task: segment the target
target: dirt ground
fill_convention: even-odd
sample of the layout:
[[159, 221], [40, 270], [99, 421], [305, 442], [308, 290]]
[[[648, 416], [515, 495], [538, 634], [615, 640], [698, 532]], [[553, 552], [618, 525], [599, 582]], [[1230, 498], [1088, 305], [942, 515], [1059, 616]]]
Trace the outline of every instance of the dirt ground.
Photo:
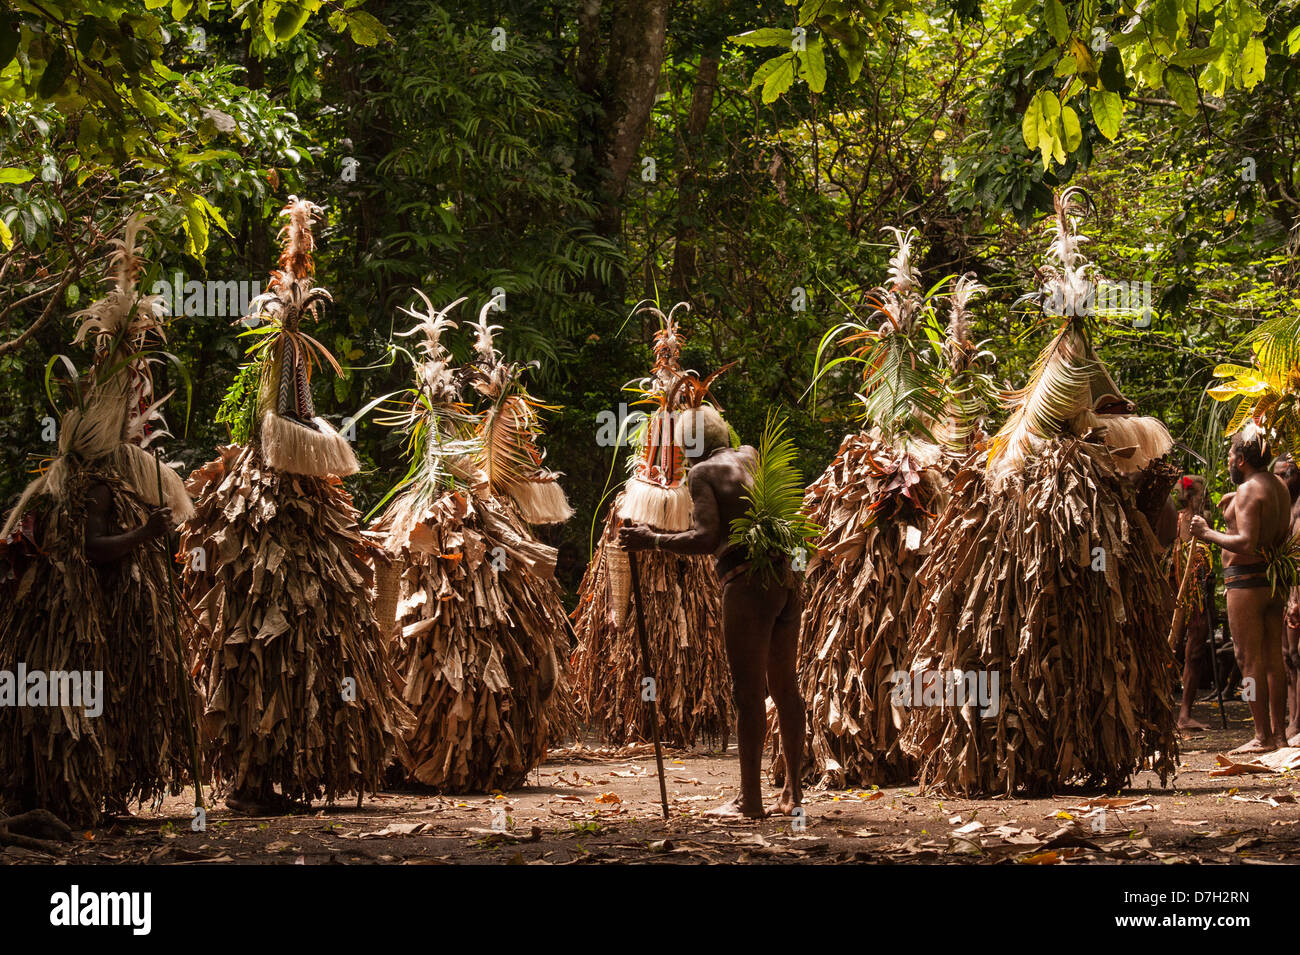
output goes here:
[[671, 819], [662, 820], [652, 751], [648, 745], [614, 753], [585, 748], [563, 750], [534, 773], [527, 787], [510, 793], [454, 797], [418, 792], [387, 792], [356, 805], [318, 806], [313, 814], [265, 819], [236, 816], [211, 799], [206, 831], [191, 831], [191, 796], [177, 797], [95, 831], [78, 831], [73, 843], [51, 843], [49, 853], [10, 848], [0, 854], [3, 863], [290, 864], [556, 864], [741, 862], [746, 863], [982, 863], [1015, 862], [1050, 864], [1191, 862], [1249, 864], [1300, 863], [1300, 771], [1213, 777], [1214, 757], [1251, 736], [1245, 705], [1229, 702], [1226, 733], [1211, 705], [1199, 705], [1196, 716], [1214, 729], [1187, 739], [1180, 771], [1167, 789], [1150, 773], [1119, 794], [1075, 791], [1041, 799], [942, 799], [918, 794], [915, 786], [879, 790], [809, 791], [802, 827], [790, 818], [719, 823], [701, 813], [733, 796], [739, 779], [734, 747], [724, 754], [674, 751], [665, 754]]

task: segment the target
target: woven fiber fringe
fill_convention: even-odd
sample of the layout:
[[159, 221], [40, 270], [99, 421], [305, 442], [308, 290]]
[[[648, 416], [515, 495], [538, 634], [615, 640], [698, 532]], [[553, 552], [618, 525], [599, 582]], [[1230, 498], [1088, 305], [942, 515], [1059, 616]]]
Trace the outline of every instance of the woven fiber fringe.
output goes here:
[[1129, 456], [1114, 455], [1114, 463], [1122, 473], [1133, 473], [1146, 469], [1151, 462], [1168, 454], [1173, 448], [1173, 440], [1163, 422], [1153, 417], [1118, 415], [1092, 415], [1092, 421], [1097, 426], [1105, 428], [1104, 441], [1108, 448], [1115, 450], [1133, 448], [1134, 452]]
[[396, 499], [375, 526], [385, 532], [398, 518], [406, 532], [388, 535], [387, 548], [402, 567], [396, 618], [400, 629], [398, 656], [401, 691], [414, 714], [403, 763], [412, 779], [451, 794], [517, 788], [544, 759], [557, 705], [554, 698], [568, 641], [560, 588], [554, 578], [555, 550], [535, 540], [510, 506], [491, 499], [477, 499], [462, 491], [449, 491], [424, 504], [407, 494]]
[[560, 523], [566, 521], [573, 515], [573, 511], [559, 482], [553, 479], [541, 480], [524, 479], [510, 486], [509, 495], [517, 507], [521, 516], [528, 524], [537, 525]]
[[[732, 707], [731, 680], [722, 636], [720, 587], [709, 557], [683, 557], [663, 552], [648, 551], [637, 554], [652, 670], [657, 680], [656, 691], [662, 738], [668, 745], [690, 747], [701, 739], [727, 747]], [[620, 555], [625, 568], [627, 555], [618, 548], [614, 532], [618, 502], [607, 518], [599, 548], [582, 581], [574, 617], [578, 646], [572, 657], [574, 691], [580, 713], [610, 745], [649, 740], [648, 709], [642, 698], [642, 678], [646, 675], [639, 664], [635, 621], [627, 592], [612, 593], [610, 567]]]
[[324, 478], [348, 476], [359, 472], [359, 464], [349, 442], [343, 437], [323, 418], [317, 417], [312, 421], [320, 431], [315, 431], [300, 423], [269, 411], [263, 417], [261, 432], [262, 455], [268, 467], [295, 475]]
[[194, 472], [189, 485], [196, 498], [196, 517], [183, 528], [182, 550], [186, 556], [186, 593], [195, 617], [190, 643], [204, 700], [204, 721], [215, 777], [235, 788], [278, 784], [289, 798], [310, 799], [378, 789], [382, 774], [409, 715], [395, 692], [395, 675], [372, 608], [372, 575], [367, 560], [368, 543], [358, 528], [356, 509], [339, 481], [284, 473], [267, 466], [256, 448], [224, 448], [219, 459]]
[[671, 487], [662, 487], [634, 476], [627, 481], [617, 509], [618, 516], [625, 522], [648, 525], [663, 532], [676, 533], [690, 529], [693, 524], [693, 504], [689, 487], [684, 481]]
[[103, 675], [102, 715], [91, 717], [75, 706], [0, 707], [0, 784], [7, 802], [17, 808], [44, 807], [74, 825], [97, 825], [106, 803], [123, 804], [178, 793], [189, 775], [188, 735], [192, 687], [178, 663], [168, 593], [167, 557], [156, 543], [137, 548], [117, 566], [96, 568], [87, 561], [84, 551], [86, 493], [97, 483], [109, 488], [113, 521], [123, 530], [143, 524], [149, 510], [115, 473], [93, 472], [72, 465], [65, 476], [62, 497], [50, 500], [37, 515], [43, 553], [29, 555], [19, 576], [0, 593], [0, 670], [15, 672], [20, 662], [33, 671], [100, 671]]
[[1171, 608], [1169, 586], [1161, 574], [1149, 525], [1136, 509], [1132, 487], [1118, 472], [1106, 448], [1074, 439], [1054, 439], [1019, 473], [993, 491], [979, 471], [965, 470], [954, 480], [951, 500], [931, 530], [931, 553], [914, 580], [922, 599], [914, 625], [913, 670], [982, 671], [999, 676], [997, 712], [981, 715], [979, 705], [912, 705], [901, 745], [920, 762], [920, 782], [928, 791], [965, 795], [1047, 793], [1074, 782], [1120, 788], [1141, 768], [1152, 768], [1164, 782], [1174, 771], [1177, 753], [1172, 656], [1164, 640]]
[[[807, 707], [807, 738], [804, 761], [808, 776], [832, 788], [896, 785], [914, 779], [916, 765], [897, 745], [905, 713], [891, 706], [892, 675], [908, 668], [907, 648], [917, 601], [908, 588], [927, 551], [923, 541], [930, 519], [926, 512], [940, 505], [942, 477], [934, 467], [918, 468], [920, 483], [912, 488], [920, 506], [900, 507], [892, 493], [900, 452], [865, 432], [846, 436], [835, 459], [805, 494], [807, 514], [824, 529], [807, 569], [799, 655], [801, 694]], [[772, 777], [784, 782], [784, 760], [773, 719], [768, 736], [773, 747]]]
[[[194, 516], [194, 508], [183, 479], [170, 467], [165, 464], [159, 466], [151, 453], [133, 444], [122, 443], [115, 453], [115, 468], [128, 486], [140, 499], [152, 507], [165, 506], [171, 508], [173, 521], [178, 525]], [[159, 477], [162, 485], [162, 497], [160, 502], [158, 490]]]

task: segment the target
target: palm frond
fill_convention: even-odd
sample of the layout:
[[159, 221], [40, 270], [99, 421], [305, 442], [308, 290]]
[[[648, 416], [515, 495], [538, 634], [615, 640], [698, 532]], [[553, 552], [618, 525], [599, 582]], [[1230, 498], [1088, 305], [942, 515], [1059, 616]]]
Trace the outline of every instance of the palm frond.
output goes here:
[[1025, 387], [1006, 396], [1007, 401], [1013, 408], [1012, 414], [992, 439], [988, 460], [990, 471], [1002, 475], [1022, 468], [1030, 455], [1045, 441], [1061, 433], [1067, 422], [1091, 408], [1091, 380], [1098, 366], [1077, 323], [1072, 321], [1063, 325], [1036, 360], [1028, 383]]
[[730, 545], [744, 547], [754, 575], [770, 580], [776, 577], [777, 562], [802, 550], [819, 534], [820, 528], [808, 518], [803, 509], [804, 492], [803, 477], [796, 464], [798, 453], [794, 441], [785, 434], [785, 419], [770, 411], [758, 449], [758, 460], [751, 476], [753, 481], [742, 496], [749, 506], [744, 515], [732, 523], [729, 540]]

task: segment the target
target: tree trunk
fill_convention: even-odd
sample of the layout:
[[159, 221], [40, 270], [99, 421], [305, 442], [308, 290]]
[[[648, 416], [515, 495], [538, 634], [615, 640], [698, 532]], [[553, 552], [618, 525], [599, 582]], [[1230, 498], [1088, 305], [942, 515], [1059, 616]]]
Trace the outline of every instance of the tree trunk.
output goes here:
[[616, 241], [621, 233], [621, 202], [629, 176], [645, 134], [657, 92], [659, 75], [664, 56], [669, 0], [623, 0], [614, 10], [605, 69], [605, 114], [602, 132], [601, 152], [605, 173], [601, 199], [600, 232]]
[[688, 300], [690, 296], [692, 283], [697, 273], [696, 263], [699, 213], [699, 185], [695, 158], [708, 121], [717, 87], [717, 76], [720, 62], [717, 53], [701, 55], [697, 70], [690, 111], [681, 134], [680, 167], [676, 216], [676, 235], [670, 284], [674, 301]]

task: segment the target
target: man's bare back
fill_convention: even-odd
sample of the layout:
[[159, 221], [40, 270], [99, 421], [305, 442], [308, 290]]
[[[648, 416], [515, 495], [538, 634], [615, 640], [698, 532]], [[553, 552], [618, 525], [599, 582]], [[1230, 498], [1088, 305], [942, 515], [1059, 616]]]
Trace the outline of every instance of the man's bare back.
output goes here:
[[[688, 481], [696, 512], [696, 525], [701, 526], [701, 516], [706, 524], [716, 523], [718, 534], [710, 552], [717, 558], [727, 549], [730, 529], [734, 521], [744, 516], [748, 508], [744, 495], [752, 483], [752, 476], [758, 457], [756, 449], [751, 446], [745, 445], [735, 449], [722, 449], [693, 464], [688, 473]], [[702, 505], [713, 514], [700, 515]]]

